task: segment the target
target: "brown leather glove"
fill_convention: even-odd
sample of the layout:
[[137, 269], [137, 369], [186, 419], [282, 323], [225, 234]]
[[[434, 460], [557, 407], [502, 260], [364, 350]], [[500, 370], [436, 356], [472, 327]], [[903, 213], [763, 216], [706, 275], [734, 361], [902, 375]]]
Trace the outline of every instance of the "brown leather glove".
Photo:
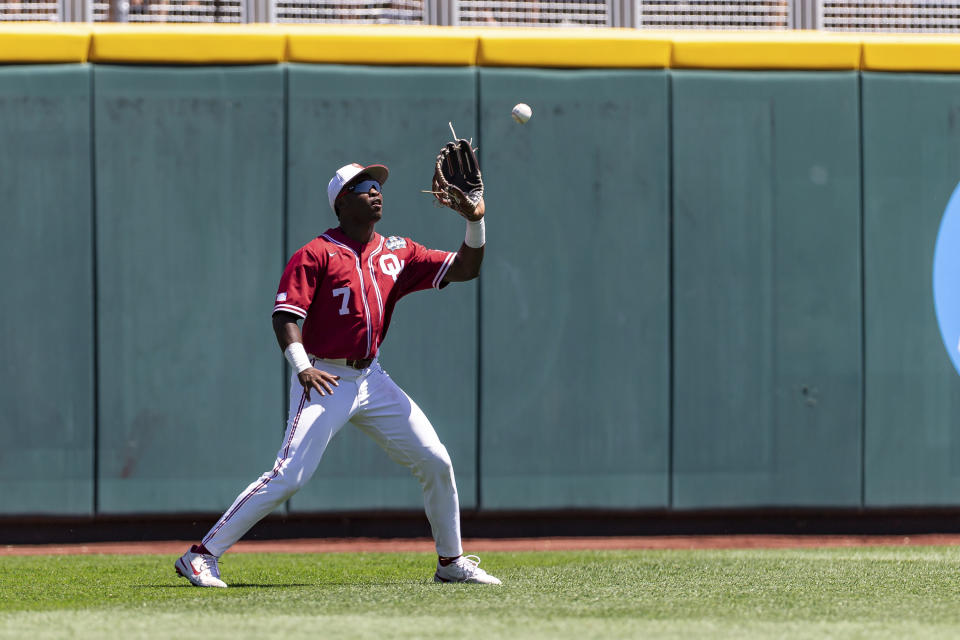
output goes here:
[[440, 203], [456, 211], [468, 220], [477, 220], [477, 209], [483, 198], [484, 187], [476, 156], [469, 141], [465, 139], [459, 139], [454, 142], [448, 142], [441, 150], [437, 157], [431, 191]]

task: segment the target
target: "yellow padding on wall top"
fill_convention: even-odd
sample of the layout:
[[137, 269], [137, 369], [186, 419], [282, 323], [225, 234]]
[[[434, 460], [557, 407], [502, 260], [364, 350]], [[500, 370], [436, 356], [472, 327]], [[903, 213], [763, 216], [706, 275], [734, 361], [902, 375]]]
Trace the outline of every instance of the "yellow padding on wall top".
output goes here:
[[0, 22], [0, 63], [69, 63], [86, 62], [142, 64], [262, 64], [292, 62], [383, 65], [556, 67], [561, 68], [626, 68], [856, 70], [907, 72], [960, 72], [960, 35], [843, 33], [808, 31], [717, 32], [713, 31], [665, 31], [622, 29], [518, 28], [471, 28], [401, 25], [343, 26], [339, 25], [113, 24]]
[[603, 68], [665, 68], [669, 66], [671, 46], [670, 38], [657, 32], [628, 29], [490, 28], [481, 32], [477, 64], [484, 66]]
[[675, 33], [673, 37], [673, 55], [671, 66], [675, 68], [743, 69], [855, 70], [859, 68], [861, 56], [861, 36], [857, 34], [844, 34], [810, 31], [762, 31], [758, 32], [709, 32]]
[[133, 25], [107, 24], [94, 27], [89, 59], [94, 62], [154, 63], [159, 64], [239, 64], [278, 63], [285, 59], [286, 33], [283, 28], [272, 25], [255, 25], [137, 24]]
[[960, 37], [953, 35], [927, 34], [919, 35], [886, 35], [872, 34], [863, 38], [863, 70], [889, 71], [960, 72]]
[[91, 38], [91, 28], [84, 24], [20, 23], [0, 23], [0, 61], [7, 63], [53, 63], [86, 62]]
[[325, 25], [287, 25], [288, 43], [287, 60], [292, 62], [385, 65], [439, 65], [470, 66], [476, 64], [478, 34], [476, 30], [454, 27], [383, 25], [357, 26]]

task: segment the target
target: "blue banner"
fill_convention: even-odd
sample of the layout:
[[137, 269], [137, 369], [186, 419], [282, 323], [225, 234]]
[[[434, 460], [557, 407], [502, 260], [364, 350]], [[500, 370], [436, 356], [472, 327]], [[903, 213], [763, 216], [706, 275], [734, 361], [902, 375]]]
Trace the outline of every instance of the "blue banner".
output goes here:
[[936, 313], [941, 334], [944, 344], [956, 370], [960, 373], [960, 184], [955, 189], [946, 207], [940, 226], [935, 247], [933, 269], [933, 290]]

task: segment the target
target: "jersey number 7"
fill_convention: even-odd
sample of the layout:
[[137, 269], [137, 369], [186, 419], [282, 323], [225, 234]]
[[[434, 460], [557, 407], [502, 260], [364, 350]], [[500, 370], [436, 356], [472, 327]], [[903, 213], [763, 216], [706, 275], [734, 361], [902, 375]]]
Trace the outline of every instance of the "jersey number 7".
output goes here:
[[332, 292], [334, 297], [342, 295], [343, 297], [341, 304], [341, 307], [339, 311], [339, 315], [347, 315], [349, 311], [348, 306], [350, 295], [350, 289], [347, 287], [342, 287], [333, 290]]

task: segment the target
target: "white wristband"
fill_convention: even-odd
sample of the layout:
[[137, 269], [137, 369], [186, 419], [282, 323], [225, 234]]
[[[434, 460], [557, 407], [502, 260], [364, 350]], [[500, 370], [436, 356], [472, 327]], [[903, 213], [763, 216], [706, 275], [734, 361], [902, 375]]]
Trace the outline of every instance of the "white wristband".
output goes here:
[[298, 374], [308, 368], [312, 367], [310, 360], [305, 351], [303, 344], [299, 342], [293, 342], [284, 350], [284, 355], [286, 359]]
[[478, 221], [467, 221], [466, 232], [464, 243], [469, 247], [474, 248], [484, 247], [485, 242], [485, 228], [484, 219], [482, 218]]

